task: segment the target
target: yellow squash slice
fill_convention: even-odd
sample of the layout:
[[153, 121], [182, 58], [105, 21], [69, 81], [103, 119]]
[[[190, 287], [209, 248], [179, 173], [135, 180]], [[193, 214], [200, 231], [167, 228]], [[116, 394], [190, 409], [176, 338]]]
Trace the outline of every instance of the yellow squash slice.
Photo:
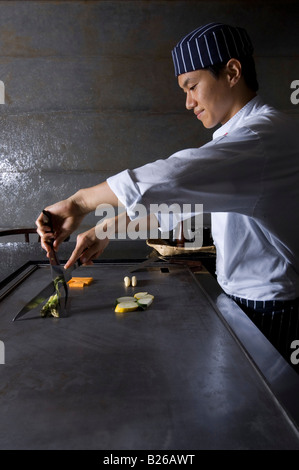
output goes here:
[[115, 308], [115, 312], [118, 313], [122, 313], [131, 312], [137, 310], [139, 307], [137, 303], [137, 301], [124, 301], [119, 303], [118, 303]]

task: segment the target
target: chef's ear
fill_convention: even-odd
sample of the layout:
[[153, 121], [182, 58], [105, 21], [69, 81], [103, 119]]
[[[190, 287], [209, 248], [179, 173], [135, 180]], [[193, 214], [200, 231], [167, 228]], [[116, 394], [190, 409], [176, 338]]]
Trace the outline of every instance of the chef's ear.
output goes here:
[[226, 67], [227, 78], [228, 78], [231, 87], [233, 87], [239, 81], [242, 75], [242, 66], [239, 60], [232, 58], [227, 62]]

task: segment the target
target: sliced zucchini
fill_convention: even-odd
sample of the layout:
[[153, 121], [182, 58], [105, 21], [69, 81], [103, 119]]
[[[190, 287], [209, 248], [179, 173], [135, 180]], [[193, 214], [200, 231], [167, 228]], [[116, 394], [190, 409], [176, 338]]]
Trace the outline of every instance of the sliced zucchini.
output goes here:
[[118, 303], [115, 308], [115, 312], [120, 313], [122, 313], [134, 311], [138, 309], [139, 307], [136, 301], [125, 301]]
[[137, 301], [138, 306], [142, 308], [144, 310], [146, 309], [152, 304], [153, 300], [153, 296], [149, 295], [148, 295], [144, 297], [143, 297], [138, 300]]
[[149, 294], [147, 293], [149, 292], [141, 292], [134, 294], [135, 299], [139, 300], [138, 299], [143, 297]]
[[131, 301], [137, 302], [136, 301], [138, 300], [131, 296], [122, 296], [124, 297], [120, 297], [116, 299], [116, 304], [118, 304], [122, 302]]
[[134, 295], [134, 297], [130, 296], [126, 296], [120, 297], [116, 299], [116, 303], [115, 312], [121, 313], [134, 311], [140, 309], [144, 310], [148, 308], [154, 300], [154, 296], [145, 292], [141, 292]]
[[142, 300], [147, 298], [151, 298], [153, 301], [154, 297], [152, 294], [147, 293], [143, 292], [145, 293], [139, 293], [134, 296], [137, 300], [138, 301], [142, 299]]

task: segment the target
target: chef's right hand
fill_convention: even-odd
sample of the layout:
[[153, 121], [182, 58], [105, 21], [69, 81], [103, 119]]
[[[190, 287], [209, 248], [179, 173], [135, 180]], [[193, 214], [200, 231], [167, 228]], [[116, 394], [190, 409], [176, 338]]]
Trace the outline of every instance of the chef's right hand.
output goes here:
[[70, 199], [66, 199], [45, 208], [46, 211], [50, 212], [53, 226], [53, 232], [51, 229], [46, 223], [44, 213], [40, 214], [36, 221], [37, 231], [41, 239], [41, 245], [49, 254], [49, 246], [47, 242], [54, 239], [53, 246], [55, 251], [57, 251], [60, 244], [74, 232], [79, 226], [85, 214], [83, 214], [79, 207]]

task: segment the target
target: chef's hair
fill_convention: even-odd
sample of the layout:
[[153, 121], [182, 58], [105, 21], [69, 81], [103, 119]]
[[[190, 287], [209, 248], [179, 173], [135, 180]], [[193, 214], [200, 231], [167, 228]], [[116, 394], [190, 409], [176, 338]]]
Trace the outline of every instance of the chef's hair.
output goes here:
[[[259, 87], [256, 70], [254, 58], [250, 56], [239, 58], [235, 58], [241, 63], [241, 73], [243, 77], [248, 88], [255, 92], [258, 91]], [[205, 68], [205, 70], [208, 70], [215, 78], [219, 78], [221, 71], [226, 67], [226, 62], [222, 62], [217, 64], [211, 65]]]

